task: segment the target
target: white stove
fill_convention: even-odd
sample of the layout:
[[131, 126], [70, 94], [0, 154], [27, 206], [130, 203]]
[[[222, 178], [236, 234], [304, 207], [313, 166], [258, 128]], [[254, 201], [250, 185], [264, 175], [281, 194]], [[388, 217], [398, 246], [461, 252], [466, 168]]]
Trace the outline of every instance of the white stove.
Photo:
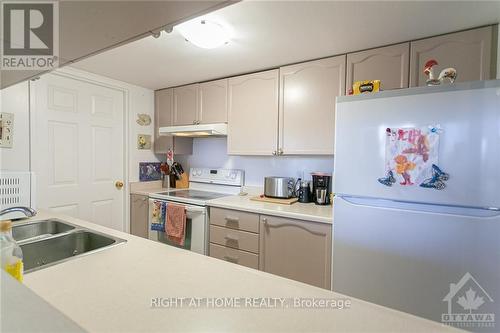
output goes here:
[[240, 192], [244, 182], [244, 170], [224, 169], [190, 168], [189, 189], [173, 189], [163, 192], [151, 194], [150, 198], [172, 201], [183, 203], [187, 203], [200, 206], [206, 206], [206, 202], [210, 200], [226, 196], [238, 194]]
[[164, 192], [149, 194], [149, 201], [149, 219], [150, 223], [149, 228], [149, 239], [172, 245], [168, 240], [164, 232], [152, 230], [151, 227], [153, 205], [160, 203], [172, 203], [184, 205], [187, 217], [186, 226], [186, 240], [183, 248], [203, 254], [208, 254], [208, 214], [206, 205], [209, 200], [240, 193], [242, 187], [244, 183], [244, 170], [222, 169], [191, 168], [190, 172], [189, 189], [171, 189]]

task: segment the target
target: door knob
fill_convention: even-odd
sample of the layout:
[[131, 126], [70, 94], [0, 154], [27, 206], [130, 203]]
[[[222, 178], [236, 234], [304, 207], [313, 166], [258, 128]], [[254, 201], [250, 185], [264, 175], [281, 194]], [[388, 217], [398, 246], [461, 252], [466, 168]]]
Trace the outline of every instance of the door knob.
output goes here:
[[123, 188], [124, 184], [123, 181], [119, 181], [121, 180], [115, 182], [115, 186], [118, 190], [119, 189]]

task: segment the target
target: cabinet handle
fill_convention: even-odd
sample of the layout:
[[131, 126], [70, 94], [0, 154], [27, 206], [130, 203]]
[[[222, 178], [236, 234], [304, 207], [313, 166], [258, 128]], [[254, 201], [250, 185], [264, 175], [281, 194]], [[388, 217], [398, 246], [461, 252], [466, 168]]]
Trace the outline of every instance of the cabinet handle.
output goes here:
[[227, 241], [237, 241], [240, 239], [236, 236], [234, 236], [229, 234], [224, 237]]
[[274, 151], [273, 150], [272, 155], [277, 155], [277, 153], [278, 152]]
[[228, 222], [235, 222], [235, 223], [239, 222], [239, 219], [235, 217], [231, 217], [227, 216], [226, 218], [225, 216], [225, 220]]
[[223, 258], [227, 261], [228, 261], [232, 262], [237, 263], [239, 259], [238, 257], [228, 256], [230, 255], [225, 255]]
[[278, 149], [278, 155], [283, 155], [283, 151], [280, 147], [280, 149]]
[[196, 120], [193, 120], [192, 124], [195, 125], [196, 124]]
[[265, 224], [267, 224], [268, 221], [267, 218], [262, 218], [262, 222]]

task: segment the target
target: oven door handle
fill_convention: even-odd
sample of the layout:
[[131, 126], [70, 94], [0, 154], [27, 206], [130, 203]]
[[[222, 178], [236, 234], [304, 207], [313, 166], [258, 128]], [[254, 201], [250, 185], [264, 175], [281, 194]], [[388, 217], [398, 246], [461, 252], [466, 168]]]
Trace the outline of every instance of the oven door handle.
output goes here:
[[202, 208], [186, 206], [185, 208], [186, 210], [186, 214], [200, 214], [205, 215], [206, 211], [205, 212], [205, 208]]

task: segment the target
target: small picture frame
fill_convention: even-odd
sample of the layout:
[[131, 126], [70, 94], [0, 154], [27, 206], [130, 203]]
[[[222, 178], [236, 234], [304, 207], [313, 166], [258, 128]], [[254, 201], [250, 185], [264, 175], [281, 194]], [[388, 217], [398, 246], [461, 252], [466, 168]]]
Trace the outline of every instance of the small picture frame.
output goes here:
[[139, 134], [137, 137], [137, 149], [142, 150], [146, 150], [151, 149], [151, 135]]
[[140, 162], [139, 165], [139, 180], [142, 182], [147, 181], [151, 181], [160, 180], [161, 178], [161, 163], [159, 162]]

